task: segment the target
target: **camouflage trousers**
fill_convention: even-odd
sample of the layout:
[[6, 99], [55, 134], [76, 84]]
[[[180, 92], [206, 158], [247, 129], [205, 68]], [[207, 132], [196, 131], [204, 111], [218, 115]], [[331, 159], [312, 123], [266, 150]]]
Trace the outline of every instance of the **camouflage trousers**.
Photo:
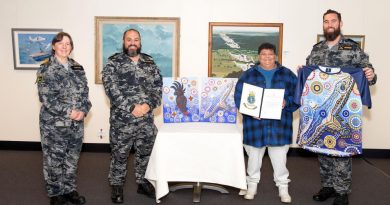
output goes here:
[[136, 183], [139, 184], [146, 183], [146, 180], [144, 178], [146, 170], [152, 150], [157, 132], [157, 129], [152, 120], [137, 122], [126, 125], [111, 124], [110, 131], [110, 135], [111, 157], [110, 169], [108, 178], [111, 185], [122, 185], [124, 184], [127, 172], [127, 164], [130, 150], [134, 145], [135, 153], [135, 157], [134, 164]]
[[321, 182], [323, 187], [333, 187], [337, 193], [343, 194], [347, 194], [351, 192], [352, 174], [352, 157], [332, 157], [324, 155], [318, 155], [320, 166], [320, 172]]
[[56, 126], [52, 124], [47, 124], [40, 122], [41, 141], [43, 156], [43, 170], [47, 191], [49, 197], [66, 194], [76, 190], [76, 178], [77, 166], [81, 150], [84, 131], [84, 127], [83, 123], [75, 122], [71, 122], [69, 127], [61, 126]]

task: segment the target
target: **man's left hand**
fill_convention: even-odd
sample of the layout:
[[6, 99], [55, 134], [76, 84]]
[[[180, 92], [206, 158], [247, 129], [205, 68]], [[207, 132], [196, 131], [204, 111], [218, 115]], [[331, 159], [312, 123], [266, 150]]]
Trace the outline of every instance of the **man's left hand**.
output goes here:
[[373, 68], [366, 67], [364, 68], [363, 69], [363, 70], [365, 74], [365, 75], [369, 82], [370, 82], [374, 79], [375, 75], [374, 70]]
[[145, 103], [141, 105], [143, 115], [144, 115], [150, 111], [150, 108], [148, 104]]

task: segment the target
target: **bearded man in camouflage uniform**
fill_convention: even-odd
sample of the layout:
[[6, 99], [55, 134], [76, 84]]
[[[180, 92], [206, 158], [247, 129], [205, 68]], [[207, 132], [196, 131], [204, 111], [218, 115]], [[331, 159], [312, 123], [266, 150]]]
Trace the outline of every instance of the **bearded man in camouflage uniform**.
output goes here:
[[153, 187], [144, 177], [157, 132], [157, 128], [154, 124], [154, 119], [153, 110], [160, 105], [162, 94], [162, 77], [158, 68], [151, 56], [141, 53], [141, 37], [138, 31], [134, 29], [129, 29], [123, 33], [123, 52], [115, 54], [110, 57], [102, 72], [105, 91], [111, 102], [110, 117], [110, 133], [111, 161], [109, 175], [109, 182], [112, 188], [111, 200], [115, 203], [123, 203], [123, 186], [127, 171], [127, 162], [130, 150], [134, 145], [135, 151], [135, 170], [136, 182], [138, 186], [137, 192], [155, 198], [155, 191]]
[[[333, 10], [329, 10], [323, 14], [323, 28], [325, 40], [314, 45], [310, 55], [306, 58], [306, 65], [316, 65], [330, 67], [362, 67], [366, 77], [371, 85], [375, 84], [377, 77], [367, 55], [362, 51], [357, 43], [350, 39], [346, 39], [341, 33], [341, 28], [343, 24], [341, 20], [341, 14]], [[348, 195], [351, 191], [352, 173], [352, 157], [333, 157], [320, 154], [318, 156], [320, 167], [320, 172], [322, 187], [320, 191], [313, 196], [314, 201], [323, 201], [331, 197], [336, 197], [333, 203], [335, 205], [344, 205], [348, 204]]]
[[84, 133], [84, 119], [91, 107], [91, 103], [88, 96], [89, 92], [87, 81], [83, 67], [69, 56], [73, 48], [73, 42], [70, 35], [64, 32], [59, 32], [52, 41], [52, 55], [47, 62], [43, 63], [38, 70], [37, 75], [37, 80], [39, 99], [42, 104], [40, 112], [40, 125], [41, 141], [43, 156], [43, 169], [46, 186], [51, 205], [56, 205], [77, 204], [83, 204], [86, 202], [85, 197], [79, 195], [76, 190], [76, 178], [77, 164], [79, 159]]

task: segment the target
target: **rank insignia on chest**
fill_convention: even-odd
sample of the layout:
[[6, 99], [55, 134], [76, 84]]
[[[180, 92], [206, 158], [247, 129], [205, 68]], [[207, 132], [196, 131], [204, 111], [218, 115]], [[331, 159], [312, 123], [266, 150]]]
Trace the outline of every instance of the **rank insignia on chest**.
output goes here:
[[78, 65], [75, 65], [71, 66], [72, 70], [84, 70], [82, 66]]
[[34, 83], [38, 84], [42, 83], [44, 80], [44, 78], [42, 74], [38, 74], [36, 80], [36, 82]]
[[352, 46], [348, 45], [340, 45], [338, 49], [339, 50], [352, 50]]
[[145, 63], [148, 64], [154, 64], [154, 61], [152, 60], [145, 60]]

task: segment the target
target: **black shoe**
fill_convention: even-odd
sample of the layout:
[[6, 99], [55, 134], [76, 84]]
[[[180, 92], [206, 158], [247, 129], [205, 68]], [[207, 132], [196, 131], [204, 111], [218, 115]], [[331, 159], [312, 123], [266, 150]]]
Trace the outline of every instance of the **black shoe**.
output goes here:
[[155, 198], [155, 190], [153, 186], [150, 183], [146, 182], [148, 183], [143, 183], [138, 185], [137, 193], [146, 195], [147, 196], [151, 198]]
[[335, 192], [334, 188], [330, 187], [323, 187], [317, 194], [313, 195], [313, 200], [318, 201], [324, 201], [329, 198], [332, 197], [336, 196], [336, 192]]
[[60, 196], [56, 196], [50, 197], [50, 205], [68, 205], [67, 200], [62, 196], [64, 195], [58, 195]]
[[348, 202], [348, 195], [346, 194], [336, 194], [336, 197], [333, 203], [333, 205], [346, 205], [350, 204]]
[[86, 203], [86, 200], [84, 196], [79, 195], [77, 191], [73, 191], [71, 192], [63, 195], [65, 199], [75, 205], [82, 205]]
[[113, 203], [123, 203], [124, 199], [123, 201], [123, 186], [121, 185], [112, 185], [112, 188], [111, 199]]

